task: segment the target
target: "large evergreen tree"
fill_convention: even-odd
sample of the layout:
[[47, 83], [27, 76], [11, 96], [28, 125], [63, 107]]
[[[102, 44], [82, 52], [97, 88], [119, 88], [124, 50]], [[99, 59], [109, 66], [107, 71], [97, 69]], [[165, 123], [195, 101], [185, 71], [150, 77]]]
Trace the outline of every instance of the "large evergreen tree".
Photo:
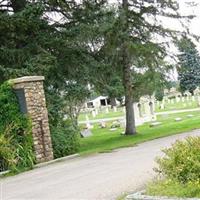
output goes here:
[[[138, 98], [139, 90], [144, 87], [145, 84], [138, 84], [142, 81], [148, 83], [149, 78], [154, 82], [154, 78], [159, 74], [160, 77], [164, 77], [168, 68], [164, 60], [167, 55], [166, 45], [165, 40], [160, 40], [164, 42], [159, 42], [155, 40], [156, 37], [163, 38], [173, 38], [178, 32], [171, 30], [167, 27], [165, 27], [158, 21], [161, 17], [177, 19], [181, 19], [183, 17], [178, 14], [179, 5], [176, 1], [166, 0], [159, 1], [139, 0], [123, 0], [118, 4], [118, 8], [115, 12], [116, 14], [112, 22], [104, 36], [104, 44], [101, 50], [104, 52], [103, 57], [103, 61], [108, 63], [109, 69], [113, 74], [117, 73], [121, 78], [124, 88], [126, 112], [126, 129], [125, 134], [128, 135], [136, 134], [136, 130], [135, 123], [133, 105], [134, 101]], [[106, 69], [104, 73], [107, 73]], [[138, 83], [138, 77], [140, 78]]]
[[187, 90], [193, 94], [193, 92], [199, 85], [200, 87], [200, 58], [199, 53], [196, 48], [196, 46], [192, 41], [192, 40], [184, 36], [182, 39], [177, 42], [178, 50], [179, 48], [180, 53], [178, 56], [179, 60], [178, 73], [178, 78], [180, 82], [180, 88], [182, 92], [186, 91]]

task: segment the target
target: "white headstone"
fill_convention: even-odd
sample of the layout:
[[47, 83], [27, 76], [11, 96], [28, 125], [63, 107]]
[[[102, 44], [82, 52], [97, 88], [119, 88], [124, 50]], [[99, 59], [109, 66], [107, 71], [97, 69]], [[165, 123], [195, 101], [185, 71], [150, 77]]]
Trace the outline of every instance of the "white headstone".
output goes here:
[[92, 115], [95, 119], [96, 116], [96, 113], [93, 109], [92, 114]]
[[192, 101], [195, 101], [195, 96], [192, 96]]
[[175, 118], [175, 121], [179, 122], [177, 121], [182, 121], [182, 118]]
[[92, 126], [88, 121], [86, 124], [86, 129], [92, 129], [93, 128], [93, 124]]
[[163, 103], [160, 105], [160, 109], [163, 110], [165, 107]]
[[180, 102], [180, 97], [176, 97], [176, 101], [177, 103]]
[[100, 121], [100, 127], [102, 128], [106, 128], [106, 124], [103, 120], [101, 123]]
[[117, 107], [115, 105], [113, 108], [114, 112], [117, 112]]
[[85, 138], [85, 137], [89, 137], [92, 136], [92, 132], [88, 129], [83, 129], [85, 130], [81, 131], [81, 136]]
[[85, 116], [86, 121], [89, 121], [89, 118], [87, 114]]

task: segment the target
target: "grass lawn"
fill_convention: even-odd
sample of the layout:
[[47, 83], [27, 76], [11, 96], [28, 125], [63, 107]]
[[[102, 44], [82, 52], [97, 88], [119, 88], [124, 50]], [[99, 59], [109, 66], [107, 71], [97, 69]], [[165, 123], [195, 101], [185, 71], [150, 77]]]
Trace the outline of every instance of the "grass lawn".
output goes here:
[[147, 194], [153, 196], [165, 196], [172, 197], [185, 198], [189, 198], [200, 197], [200, 183], [198, 180], [195, 184], [195, 182], [191, 182], [186, 184], [182, 184], [171, 180], [159, 180], [161, 181], [156, 181], [148, 185], [147, 190]]
[[[81, 138], [81, 143], [79, 153], [83, 155], [85, 154], [107, 152], [117, 148], [134, 146], [139, 143], [154, 139], [184, 132], [200, 128], [200, 112], [186, 112], [188, 113], [183, 113], [168, 115], [162, 115], [158, 117], [158, 121], [162, 122], [162, 124], [156, 127], [150, 128], [148, 123], [141, 126], [137, 127], [138, 134], [134, 136], [128, 136], [120, 135], [124, 129], [120, 128], [115, 131], [109, 131], [110, 127], [108, 123], [108, 128], [103, 129], [99, 128], [96, 123], [92, 130], [93, 136], [86, 138]], [[179, 122], [175, 122], [174, 118], [181, 117], [183, 120]], [[192, 114], [194, 115], [191, 119], [186, 115]]]

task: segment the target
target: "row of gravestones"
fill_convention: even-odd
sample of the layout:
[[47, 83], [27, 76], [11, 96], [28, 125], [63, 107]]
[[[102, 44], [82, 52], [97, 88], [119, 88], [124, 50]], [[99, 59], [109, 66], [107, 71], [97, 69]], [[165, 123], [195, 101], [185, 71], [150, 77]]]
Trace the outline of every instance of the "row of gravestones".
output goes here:
[[181, 96], [183, 97], [178, 97], [171, 99], [162, 99], [164, 100], [160, 102], [160, 101], [155, 102], [157, 103], [157, 105], [161, 108], [159, 109], [164, 109], [165, 107], [165, 105], [166, 103], [171, 104], [179, 103], [180, 102], [185, 103], [184, 105], [185, 105], [184, 107], [188, 106], [187, 105], [186, 103], [188, 103], [190, 105], [192, 105], [192, 102], [200, 102], [200, 96], [186, 96], [188, 97]]
[[[96, 109], [91, 110], [90, 112], [93, 118], [94, 118], [98, 115], [100, 111], [96, 108]], [[103, 113], [107, 114], [110, 113], [109, 107], [105, 107], [105, 110], [104, 108]], [[113, 112], [117, 112], [118, 110], [119, 109], [115, 106], [111, 109], [113, 109]], [[86, 121], [90, 120], [89, 119], [88, 114], [86, 114], [85, 117]], [[125, 109], [122, 110], [125, 112]], [[102, 110], [101, 111], [102, 113]]]
[[[144, 105], [144, 110], [146, 111], [143, 111], [141, 104], [142, 103], [135, 103], [134, 105], [134, 109], [136, 118], [142, 118], [144, 114], [153, 115], [154, 115], [154, 109], [155, 111], [154, 104], [155, 103], [150, 102], [145, 104]], [[93, 118], [95, 118], [99, 113], [98, 109], [93, 109], [91, 113]], [[105, 114], [108, 114], [109, 113], [109, 109], [107, 107], [104, 111]], [[85, 121], [87, 121], [88, 123], [89, 119], [88, 114], [86, 114], [85, 117]], [[113, 107], [113, 111], [116, 112], [117, 112], [117, 107]], [[125, 114], [125, 107], [123, 107], [123, 111]]]

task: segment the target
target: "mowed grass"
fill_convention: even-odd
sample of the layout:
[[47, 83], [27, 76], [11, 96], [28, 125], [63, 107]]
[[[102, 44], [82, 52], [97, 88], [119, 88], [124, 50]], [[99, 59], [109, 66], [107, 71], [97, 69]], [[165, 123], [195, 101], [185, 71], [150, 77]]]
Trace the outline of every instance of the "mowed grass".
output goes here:
[[148, 185], [146, 191], [148, 195], [155, 196], [166, 196], [170, 197], [187, 198], [192, 198], [196, 197], [199, 198], [200, 196], [200, 186], [199, 181], [186, 183], [187, 184], [182, 184], [176, 181], [170, 180], [160, 180], [151, 183]]
[[[118, 148], [126, 147], [130, 147], [143, 142], [154, 139], [172, 135], [180, 133], [189, 131], [200, 128], [200, 112], [187, 112], [183, 113], [168, 115], [162, 115], [158, 117], [157, 121], [163, 122], [162, 124], [156, 127], [150, 127], [149, 124], [151, 123], [147, 123], [141, 126], [137, 127], [137, 135], [131, 136], [125, 136], [120, 134], [124, 131], [121, 127], [115, 131], [110, 131], [110, 124], [107, 124], [107, 128], [103, 129], [99, 128], [98, 124], [95, 124], [93, 129], [91, 130], [93, 134], [91, 137], [81, 138], [81, 142], [79, 153], [83, 155], [93, 153], [99, 153], [108, 152]], [[178, 122], [174, 121], [176, 117], [181, 117], [182, 121]], [[190, 118], [186, 115], [193, 114], [194, 116]]]

